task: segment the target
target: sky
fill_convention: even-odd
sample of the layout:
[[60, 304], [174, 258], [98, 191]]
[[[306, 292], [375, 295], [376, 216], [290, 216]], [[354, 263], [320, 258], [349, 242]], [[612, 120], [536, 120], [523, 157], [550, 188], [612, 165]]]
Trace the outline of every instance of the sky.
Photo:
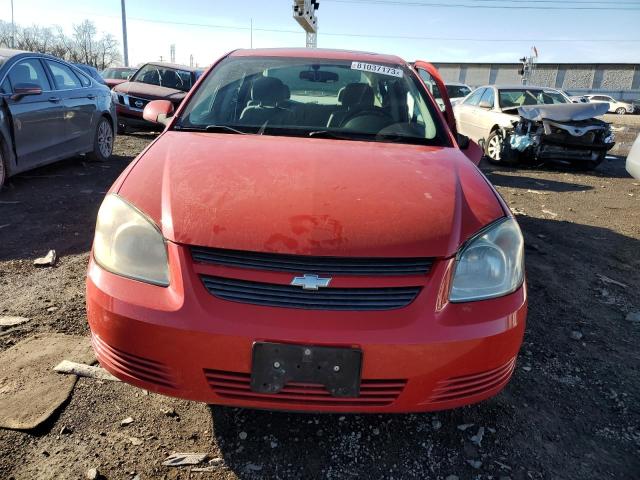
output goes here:
[[[409, 61], [418, 59], [436, 62], [515, 62], [536, 46], [539, 52], [539, 62], [613, 63], [640, 63], [640, 0], [557, 0], [353, 0], [319, 0], [318, 21], [318, 46], [396, 54]], [[177, 63], [189, 64], [191, 55], [199, 66], [208, 65], [230, 50], [251, 47], [251, 24], [253, 20], [253, 47], [304, 47], [305, 35], [292, 16], [292, 0], [126, 0], [130, 64], [169, 59], [170, 45], [175, 43]], [[100, 32], [109, 32], [122, 41], [120, 0], [13, 0], [15, 24], [25, 26], [35, 24], [45, 26], [59, 25], [69, 33], [73, 24], [88, 19], [94, 22]], [[11, 21], [11, 0], [0, 0], [0, 20]]]

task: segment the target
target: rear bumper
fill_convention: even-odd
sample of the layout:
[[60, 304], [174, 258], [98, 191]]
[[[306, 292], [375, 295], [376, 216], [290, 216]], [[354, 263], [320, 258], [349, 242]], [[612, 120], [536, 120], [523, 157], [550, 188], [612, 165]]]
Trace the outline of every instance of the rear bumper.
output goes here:
[[[509, 382], [523, 337], [526, 317], [526, 286], [504, 298], [464, 304], [449, 304], [434, 313], [431, 292], [427, 287], [410, 307], [382, 312], [314, 312], [239, 304], [218, 299], [209, 294], [198, 279], [183, 248], [170, 244], [170, 255], [179, 265], [170, 260], [173, 278], [178, 279], [168, 288], [151, 286], [117, 276], [103, 270], [91, 260], [87, 280], [87, 307], [94, 348], [101, 365], [122, 380], [142, 388], [167, 395], [203, 402], [252, 408], [336, 412], [403, 412], [447, 409], [481, 401], [498, 393]], [[334, 398], [320, 386], [291, 384], [278, 394], [255, 394], [249, 387], [253, 343], [257, 341], [311, 345], [357, 347], [363, 351], [361, 395], [356, 398]], [[440, 262], [433, 275], [443, 274], [447, 262]]]

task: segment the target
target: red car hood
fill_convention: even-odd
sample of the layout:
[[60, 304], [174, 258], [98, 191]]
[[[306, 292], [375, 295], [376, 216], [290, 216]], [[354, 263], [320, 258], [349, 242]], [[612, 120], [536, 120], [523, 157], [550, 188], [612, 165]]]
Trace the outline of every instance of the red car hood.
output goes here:
[[250, 135], [191, 133], [168, 131], [161, 136], [121, 178], [119, 194], [148, 214], [159, 226], [167, 239], [184, 244], [254, 251], [337, 256], [442, 257], [454, 255], [461, 243], [488, 223], [505, 215], [495, 193], [479, 171], [458, 149], [383, 143]]
[[131, 95], [141, 98], [153, 100], [160, 99], [170, 100], [175, 103], [180, 103], [186, 95], [186, 93], [180, 90], [138, 82], [131, 82], [127, 81], [116, 85], [113, 89], [114, 91]]

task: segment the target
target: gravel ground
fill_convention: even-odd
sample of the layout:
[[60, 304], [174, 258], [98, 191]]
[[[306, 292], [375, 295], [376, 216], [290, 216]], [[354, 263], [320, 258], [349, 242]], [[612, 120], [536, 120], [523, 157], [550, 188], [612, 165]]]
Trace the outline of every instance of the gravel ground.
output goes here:
[[[44, 425], [33, 432], [0, 431], [0, 479], [79, 479], [92, 467], [109, 479], [194, 478], [233, 479], [268, 478], [525, 479], [637, 479], [640, 475], [640, 387], [639, 324], [626, 320], [627, 315], [640, 309], [640, 183], [626, 176], [622, 159], [609, 159], [594, 172], [583, 173], [554, 169], [506, 169], [481, 165], [515, 212], [526, 237], [527, 269], [530, 297], [527, 333], [514, 378], [500, 395], [479, 405], [440, 413], [401, 415], [317, 415], [267, 412], [215, 407], [150, 394], [125, 384], [80, 379], [68, 403]], [[102, 197], [117, 175], [153, 137], [137, 135], [118, 137], [114, 159], [106, 163], [88, 163], [74, 159], [16, 176], [0, 194], [0, 314], [31, 317], [31, 322], [0, 333], [0, 352], [37, 332], [88, 334], [84, 305], [84, 277], [97, 209]], [[163, 460], [173, 452], [204, 452], [214, 459], [209, 473], [161, 466]], [[31, 262], [54, 247], [61, 257], [55, 269], [36, 269]], [[132, 416], [133, 423], [121, 427], [120, 420]]]

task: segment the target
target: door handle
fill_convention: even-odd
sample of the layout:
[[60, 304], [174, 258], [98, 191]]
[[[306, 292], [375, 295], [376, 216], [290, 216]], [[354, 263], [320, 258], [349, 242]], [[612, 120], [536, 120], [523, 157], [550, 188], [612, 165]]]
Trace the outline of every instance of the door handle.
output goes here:
[[96, 95], [92, 94], [88, 94], [87, 97], [88, 99], [92, 99], [92, 100], [96, 98]]
[[60, 101], [62, 99], [59, 97], [50, 97], [48, 100], [49, 102], [56, 103]]

